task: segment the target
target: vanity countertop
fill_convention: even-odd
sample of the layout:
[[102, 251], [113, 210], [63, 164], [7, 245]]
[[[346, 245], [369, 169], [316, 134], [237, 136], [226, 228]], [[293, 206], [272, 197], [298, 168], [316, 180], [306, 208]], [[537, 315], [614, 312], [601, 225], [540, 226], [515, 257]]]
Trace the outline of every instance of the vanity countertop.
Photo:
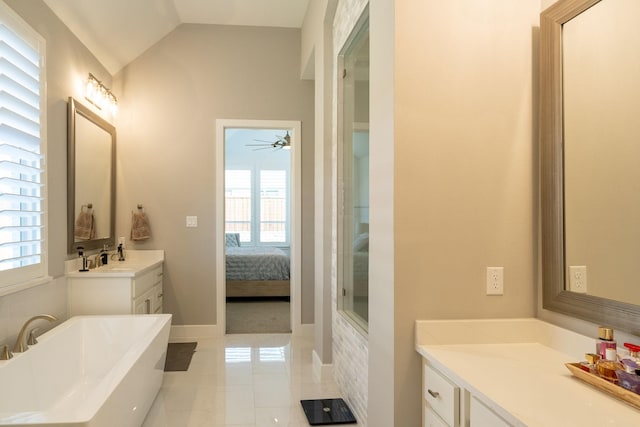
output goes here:
[[594, 351], [595, 340], [535, 319], [506, 319], [502, 320], [456, 321], [416, 321], [416, 350], [435, 367], [513, 425], [533, 427], [602, 426], [623, 426], [640, 425], [640, 410], [624, 403], [574, 377], [564, 364], [583, 360], [585, 353]]
[[92, 278], [119, 277], [134, 277], [144, 273], [154, 268], [163, 263], [164, 259], [164, 250], [127, 250], [125, 253], [125, 261], [118, 261], [116, 256], [109, 260], [108, 264], [85, 272], [79, 272], [81, 262], [79, 258], [66, 261], [65, 268], [67, 277]]

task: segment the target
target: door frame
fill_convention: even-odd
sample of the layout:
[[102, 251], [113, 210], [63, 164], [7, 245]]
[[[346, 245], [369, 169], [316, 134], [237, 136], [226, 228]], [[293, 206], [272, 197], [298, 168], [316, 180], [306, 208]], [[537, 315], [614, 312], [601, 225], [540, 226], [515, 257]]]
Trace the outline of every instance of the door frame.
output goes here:
[[226, 334], [226, 275], [224, 227], [225, 213], [224, 207], [225, 137], [225, 129], [230, 128], [259, 129], [289, 129], [291, 139], [291, 181], [290, 260], [290, 314], [292, 334], [297, 335], [302, 333], [301, 298], [301, 178], [301, 121], [267, 120], [216, 119], [216, 147], [215, 151], [216, 179], [215, 191], [216, 221], [216, 239], [215, 243], [216, 253], [216, 323], [220, 328], [222, 336]]

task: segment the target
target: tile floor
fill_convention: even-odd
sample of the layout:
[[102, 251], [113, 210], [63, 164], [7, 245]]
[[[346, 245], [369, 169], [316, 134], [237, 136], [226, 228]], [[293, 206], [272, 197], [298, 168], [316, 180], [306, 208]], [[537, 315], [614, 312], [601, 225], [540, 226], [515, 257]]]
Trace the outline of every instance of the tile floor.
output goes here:
[[333, 378], [319, 378], [313, 373], [312, 364], [313, 341], [309, 338], [293, 337], [289, 334], [236, 334], [213, 339], [200, 340], [188, 372], [165, 372], [162, 387], [142, 427], [196, 427], [223, 426], [246, 427], [281, 426], [298, 427], [309, 426], [299, 401], [303, 399], [313, 399], [341, 397]]

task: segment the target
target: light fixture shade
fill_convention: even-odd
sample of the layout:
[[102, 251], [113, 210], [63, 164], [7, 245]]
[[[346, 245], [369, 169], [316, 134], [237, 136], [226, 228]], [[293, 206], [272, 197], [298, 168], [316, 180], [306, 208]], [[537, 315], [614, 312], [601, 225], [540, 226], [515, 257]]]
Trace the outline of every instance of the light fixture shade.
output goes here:
[[89, 74], [85, 88], [85, 98], [91, 103], [101, 110], [106, 109], [113, 115], [115, 115], [117, 108], [117, 99], [113, 93], [100, 81], [90, 73]]

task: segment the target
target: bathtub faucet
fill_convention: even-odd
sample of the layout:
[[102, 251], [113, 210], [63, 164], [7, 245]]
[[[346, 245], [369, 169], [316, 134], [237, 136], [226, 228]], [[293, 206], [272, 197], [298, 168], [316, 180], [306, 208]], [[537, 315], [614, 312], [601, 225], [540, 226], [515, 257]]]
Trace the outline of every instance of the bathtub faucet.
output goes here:
[[38, 315], [31, 318], [25, 322], [19, 333], [16, 341], [13, 348], [13, 353], [20, 353], [28, 350], [28, 346], [25, 342], [25, 337], [27, 328], [29, 324], [36, 320], [47, 320], [51, 322], [58, 320], [55, 316], [49, 315], [43, 314], [45, 315]]

